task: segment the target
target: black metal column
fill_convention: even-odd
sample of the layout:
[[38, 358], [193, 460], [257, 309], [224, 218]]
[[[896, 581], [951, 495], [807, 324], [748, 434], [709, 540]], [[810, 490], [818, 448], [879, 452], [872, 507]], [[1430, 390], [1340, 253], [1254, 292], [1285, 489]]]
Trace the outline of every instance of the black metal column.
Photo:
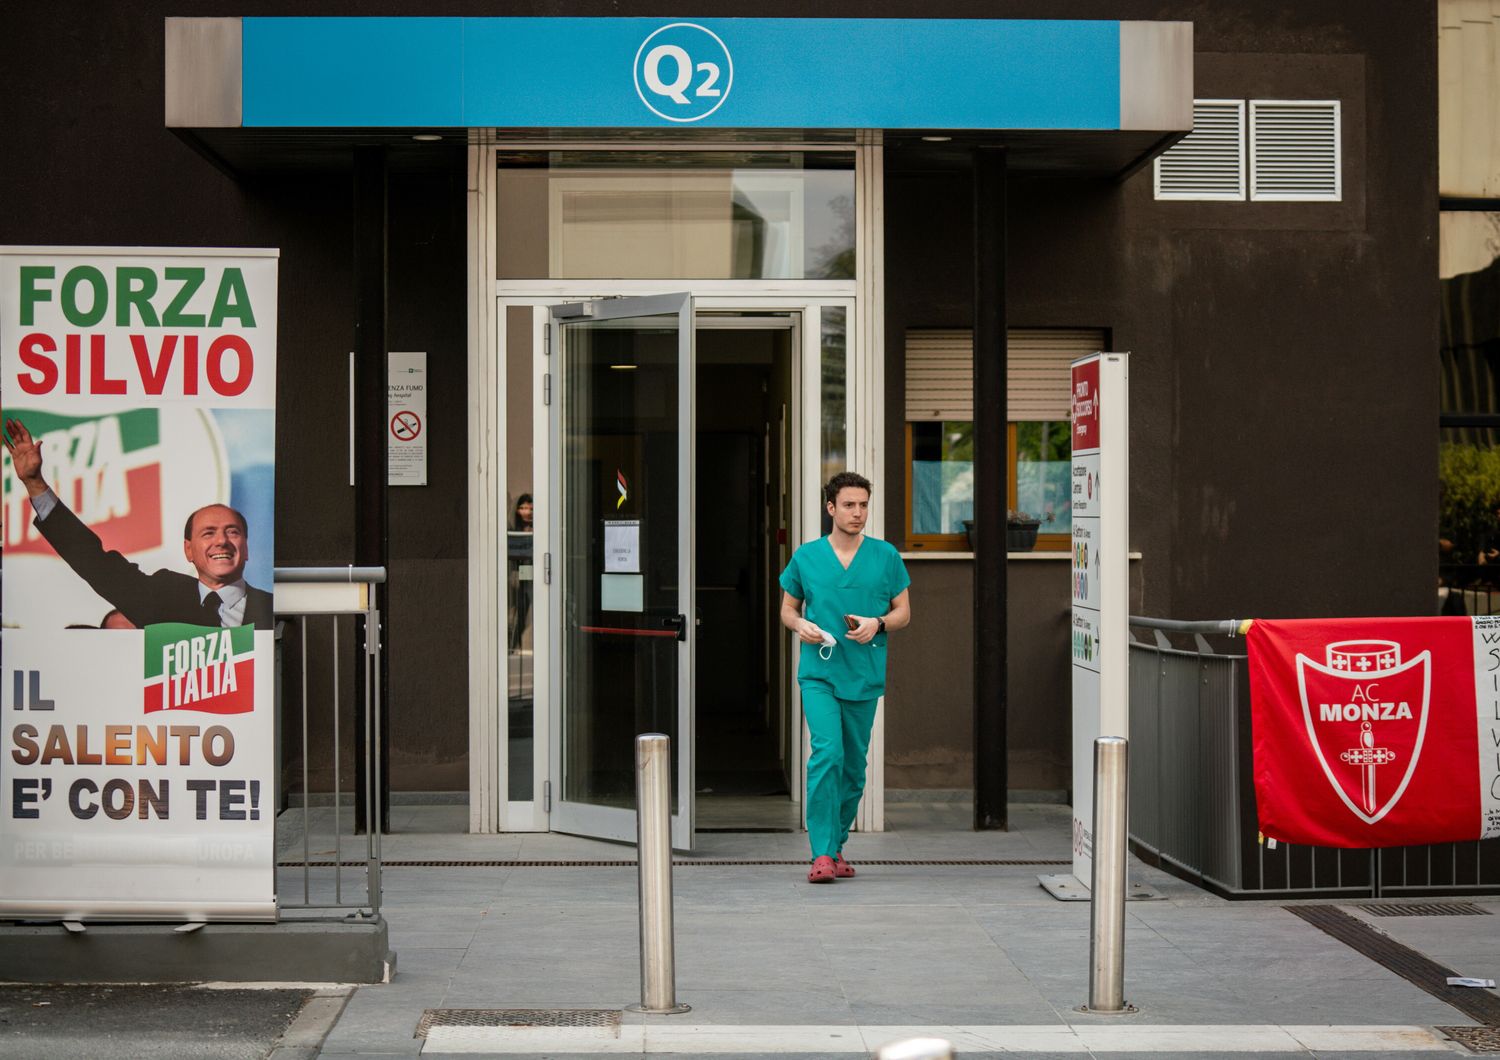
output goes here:
[[[387, 161], [384, 147], [356, 147], [354, 153], [354, 274], [355, 286], [354, 445], [355, 565], [389, 567], [387, 443], [388, 380], [387, 327]], [[381, 831], [389, 831], [389, 640], [384, 634], [390, 627], [388, 584], [374, 586], [382, 630], [362, 630], [357, 651], [356, 703], [364, 702], [364, 640], [376, 636], [382, 646], [378, 670], [379, 768], [376, 783]], [[364, 791], [367, 758], [364, 726], [356, 723], [356, 790]], [[357, 827], [364, 828], [364, 803], [357, 799]]]
[[1007, 160], [1005, 148], [978, 147], [973, 158], [974, 223], [973, 374], [974, 434], [974, 521], [978, 530], [974, 560], [974, 826], [975, 830], [1007, 829], [1007, 575], [1006, 540], [1008, 457], [1007, 434], [1007, 362], [1005, 264], [1005, 231]]

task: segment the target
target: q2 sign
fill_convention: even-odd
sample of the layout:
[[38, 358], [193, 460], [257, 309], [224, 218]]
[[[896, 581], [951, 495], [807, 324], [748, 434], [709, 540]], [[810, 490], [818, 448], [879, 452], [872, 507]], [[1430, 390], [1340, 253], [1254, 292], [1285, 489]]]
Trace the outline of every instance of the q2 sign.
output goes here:
[[658, 29], [648, 36], [637, 51], [634, 63], [635, 88], [643, 103], [658, 116], [673, 122], [692, 122], [701, 120], [716, 111], [728, 97], [733, 79], [733, 64], [727, 47], [717, 35], [700, 25], [689, 23], [673, 23]]

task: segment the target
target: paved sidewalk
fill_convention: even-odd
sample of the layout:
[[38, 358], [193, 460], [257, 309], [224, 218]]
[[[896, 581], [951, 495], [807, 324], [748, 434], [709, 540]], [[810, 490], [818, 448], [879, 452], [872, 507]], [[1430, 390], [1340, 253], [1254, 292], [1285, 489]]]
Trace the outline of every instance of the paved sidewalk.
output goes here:
[[[400, 963], [394, 983], [359, 988], [325, 1042], [322, 1055], [589, 1055], [856, 1056], [905, 1033], [937, 1033], [959, 1042], [961, 1056], [1259, 1055], [1376, 1058], [1465, 1054], [1429, 1028], [1471, 1024], [1462, 1014], [1272, 903], [1225, 902], [1163, 873], [1133, 863], [1132, 878], [1151, 884], [1166, 900], [1129, 904], [1125, 995], [1141, 1012], [1104, 1018], [1075, 1011], [1087, 996], [1088, 904], [1055, 902], [1036, 883], [1037, 874], [1063, 870], [1036, 862], [1069, 857], [1066, 806], [1016, 806], [1011, 833], [968, 832], [964, 804], [891, 804], [891, 832], [851, 837], [850, 860], [1013, 860], [1034, 864], [863, 866], [858, 878], [820, 887], [806, 885], [800, 866], [690, 864], [676, 868], [677, 993], [692, 1013], [667, 1018], [623, 1014], [621, 1028], [438, 1029], [425, 1039], [413, 1035], [426, 1009], [619, 1009], [639, 998], [636, 875], [631, 867], [389, 867], [384, 906]], [[473, 836], [442, 831], [464, 827], [462, 807], [395, 807], [387, 860], [630, 860], [632, 848], [556, 835]], [[1465, 974], [1500, 977], [1500, 916], [1371, 921]], [[706, 834], [691, 860], [803, 860], [806, 839], [792, 834]], [[1479, 900], [1500, 914], [1500, 900]]]

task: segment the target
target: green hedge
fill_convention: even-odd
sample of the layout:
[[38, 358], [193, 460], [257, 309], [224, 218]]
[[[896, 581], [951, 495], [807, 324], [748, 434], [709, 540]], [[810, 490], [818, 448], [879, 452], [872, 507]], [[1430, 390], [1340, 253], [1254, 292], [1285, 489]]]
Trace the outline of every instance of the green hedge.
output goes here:
[[1462, 563], [1473, 563], [1482, 547], [1500, 544], [1500, 523], [1495, 512], [1500, 505], [1500, 449], [1463, 444], [1445, 444], [1440, 447], [1439, 461], [1440, 481], [1440, 536], [1453, 544], [1452, 560]]

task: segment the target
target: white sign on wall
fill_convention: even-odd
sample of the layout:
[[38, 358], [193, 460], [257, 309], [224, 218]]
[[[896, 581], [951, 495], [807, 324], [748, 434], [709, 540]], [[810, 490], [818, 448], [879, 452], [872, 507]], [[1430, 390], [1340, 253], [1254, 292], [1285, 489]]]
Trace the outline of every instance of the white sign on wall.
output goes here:
[[1070, 565], [1073, 755], [1073, 875], [1086, 889], [1091, 878], [1093, 842], [1093, 744], [1099, 736], [1128, 736], [1128, 354], [1095, 354], [1072, 362], [1073, 461], [1071, 475], [1072, 552]]
[[[428, 484], [427, 473], [428, 420], [426, 391], [427, 375], [427, 356], [425, 352], [389, 352], [388, 357], [388, 402], [387, 415], [388, 484], [392, 486], [424, 486]], [[355, 355], [351, 350], [349, 359], [349, 485], [355, 485]]]
[[388, 355], [388, 463], [389, 485], [427, 486], [427, 356], [425, 352], [393, 352]]

